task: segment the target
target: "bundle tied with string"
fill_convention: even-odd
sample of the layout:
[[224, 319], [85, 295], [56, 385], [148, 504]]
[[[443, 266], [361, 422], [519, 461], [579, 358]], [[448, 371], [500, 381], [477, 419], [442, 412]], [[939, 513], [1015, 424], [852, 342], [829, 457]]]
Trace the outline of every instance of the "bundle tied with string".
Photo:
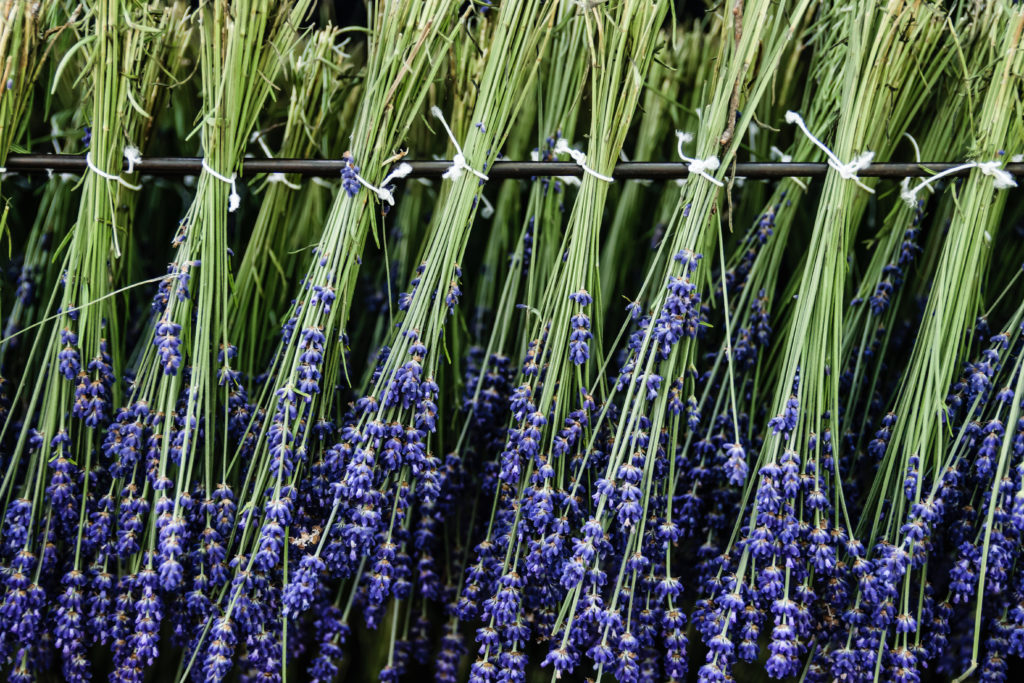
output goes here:
[[849, 162], [844, 163], [818, 138], [812, 134], [802, 117], [799, 113], [791, 110], [786, 112], [785, 117], [786, 122], [798, 126], [808, 139], [826, 154], [829, 165], [838, 172], [841, 178], [852, 181], [866, 191], [873, 194], [874, 190], [862, 182], [858, 176], [858, 172], [870, 166], [874, 156], [873, 152], [866, 150]]
[[448, 124], [440, 108], [435, 105], [431, 107], [431, 112], [433, 116], [439, 120], [447, 133], [457, 153], [453, 157], [451, 166], [442, 174], [442, 178], [454, 180], [460, 178], [464, 170], [468, 171], [483, 181], [487, 181], [489, 179], [487, 175], [471, 167], [468, 163], [466, 159], [462, 148]]
[[599, 172], [587, 165], [587, 155], [583, 152], [570, 147], [568, 141], [564, 138], [559, 137], [556, 142], [553, 151], [554, 155], [566, 154], [587, 174], [605, 182], [610, 183], [614, 182], [614, 178]]
[[1017, 187], [1017, 183], [1011, 174], [1002, 167], [999, 161], [980, 162], [971, 161], [937, 173], [922, 181], [916, 186], [911, 189], [910, 184], [911, 180], [908, 176], [901, 181], [901, 197], [912, 209], [917, 206], [917, 196], [919, 192], [944, 177], [956, 174], [965, 170], [976, 168], [984, 175], [994, 178], [993, 187], [998, 190]]
[[708, 171], [716, 171], [720, 166], [720, 161], [717, 156], [711, 155], [704, 159], [700, 159], [688, 157], [683, 151], [683, 145], [693, 141], [694, 137], [692, 133], [676, 130], [677, 144], [677, 153], [683, 162], [687, 164], [687, 169], [690, 174], [701, 176], [718, 187], [724, 187], [724, 183], [710, 175]]
[[[94, 164], [91, 158], [91, 154], [88, 151], [85, 156], [86, 164], [88, 169], [99, 176], [107, 180], [116, 182], [126, 188], [133, 191], [137, 191], [141, 190], [141, 185], [130, 183], [119, 175], [107, 173]], [[128, 162], [128, 174], [133, 173], [135, 164], [141, 161], [141, 154], [138, 148], [134, 146], [129, 146], [124, 149], [123, 156]]]
[[228, 208], [229, 212], [233, 213], [240, 207], [240, 196], [237, 190], [237, 173], [232, 173], [230, 177], [221, 174], [213, 169], [208, 163], [205, 157], [201, 161], [202, 169], [207, 172], [213, 177], [229, 185], [230, 189]]
[[345, 156], [347, 173], [361, 185], [375, 194], [380, 200], [385, 202], [390, 206], [394, 206], [395, 200], [391, 187], [394, 180], [407, 177], [414, 168], [406, 162], [401, 163], [384, 178], [379, 187], [372, 184], [363, 177], [358, 171], [350, 153], [346, 152]]
[[[98, 176], [107, 180], [116, 182], [128, 190], [137, 191], [141, 190], [141, 184], [133, 184], [127, 181], [118, 174], [111, 174], [105, 172], [94, 164], [91, 158], [91, 153], [87, 152], [85, 158], [87, 168]], [[123, 155], [128, 163], [128, 173], [134, 173], [135, 164], [141, 161], [141, 153], [137, 146], [129, 145], [124, 148]], [[112, 244], [116, 258], [121, 258], [121, 251], [116, 230], [112, 230], [113, 240]]]

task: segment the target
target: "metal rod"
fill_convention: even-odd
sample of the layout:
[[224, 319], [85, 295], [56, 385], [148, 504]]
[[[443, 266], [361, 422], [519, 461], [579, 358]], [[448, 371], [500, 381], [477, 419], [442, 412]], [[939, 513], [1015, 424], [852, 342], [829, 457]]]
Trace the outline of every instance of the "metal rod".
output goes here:
[[[326, 160], [296, 159], [252, 159], [244, 159], [241, 176], [245, 177], [274, 172], [307, 176], [337, 177], [345, 163], [342, 159]], [[5, 165], [7, 172], [26, 173], [62, 172], [81, 173], [86, 170], [85, 156], [48, 154], [10, 154]], [[582, 176], [582, 169], [572, 162], [497, 161], [487, 171], [490, 178], [497, 179], [526, 178], [541, 176]], [[735, 164], [735, 176], [757, 179], [793, 177], [824, 177], [828, 168], [827, 163], [809, 163], [746, 162]], [[623, 162], [616, 165], [613, 175], [619, 179], [637, 179], [668, 180], [688, 177], [685, 164], [669, 162]], [[886, 178], [922, 177], [958, 166], [963, 162], [941, 162], [909, 163], [874, 163], [858, 172], [858, 176]], [[136, 163], [136, 170], [143, 175], [173, 176], [198, 175], [201, 170], [201, 159], [181, 157], [149, 157]], [[438, 178], [450, 165], [450, 161], [410, 161], [413, 177]], [[1015, 176], [1024, 176], [1024, 163], [1010, 163], [1004, 168]], [[954, 175], [965, 176], [971, 169], [964, 169]]]

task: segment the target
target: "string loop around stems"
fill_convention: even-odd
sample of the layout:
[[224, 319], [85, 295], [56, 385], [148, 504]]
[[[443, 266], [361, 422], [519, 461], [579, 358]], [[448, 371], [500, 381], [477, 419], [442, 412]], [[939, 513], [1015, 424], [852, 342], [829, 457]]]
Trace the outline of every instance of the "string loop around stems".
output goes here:
[[[141, 190], [141, 185], [132, 184], [122, 178], [120, 175], [107, 173], [95, 165], [91, 159], [91, 153], [87, 152], [85, 156], [86, 164], [88, 169], [99, 176], [107, 180], [114, 181], [118, 183], [124, 187], [133, 191], [137, 191]], [[134, 161], [129, 160], [129, 173], [134, 167]], [[127, 157], [129, 147], [125, 148], [125, 156]], [[130, 148], [135, 150], [136, 155], [138, 152], [137, 148]], [[141, 159], [141, 154], [136, 158]]]
[[438, 119], [446, 131], [457, 153], [453, 157], [451, 166], [442, 174], [442, 178], [447, 179], [456, 179], [460, 177], [463, 171], [468, 171], [484, 181], [489, 179], [487, 175], [471, 167], [468, 163], [464, 155], [463, 150], [454, 135], [439, 107], [435, 106], [431, 106], [431, 112], [434, 117]]
[[585, 173], [605, 182], [611, 183], [615, 181], [611, 176], [605, 175], [588, 166], [586, 162], [588, 156], [583, 152], [570, 147], [568, 141], [564, 138], [559, 137], [556, 141], [553, 151], [554, 155], [564, 154], [568, 154], [573, 160]]
[[917, 201], [917, 193], [944, 177], [955, 174], [967, 169], [976, 168], [994, 179], [993, 187], [998, 190], [1005, 189], [1018, 186], [1012, 175], [1002, 167], [999, 161], [980, 162], [970, 161], [935, 174], [921, 182], [914, 188], [910, 188], [910, 178], [904, 178], [901, 184], [901, 198], [912, 208], [916, 207]]
[[690, 174], [698, 175], [706, 179], [718, 187], [724, 187], [724, 183], [710, 175], [707, 171], [716, 171], [720, 166], [720, 161], [717, 156], [713, 155], [709, 156], [703, 160], [689, 157], [683, 152], [683, 145], [693, 140], [693, 134], [678, 130], [676, 131], [677, 141], [677, 152], [682, 161], [687, 164], [687, 169]]
[[357, 172], [353, 173], [353, 176], [360, 184], [376, 194], [378, 198], [385, 202], [391, 206], [395, 206], [395, 200], [389, 186], [393, 180], [406, 177], [414, 170], [410, 164], [403, 162], [384, 178], [380, 187], [375, 186], [368, 182]]
[[237, 191], [237, 173], [232, 173], [230, 177], [223, 175], [212, 169], [204, 156], [201, 161], [201, 167], [213, 177], [231, 186], [230, 190], [228, 208], [230, 212], [234, 212], [240, 207], [240, 197]]
[[793, 111], [787, 111], [785, 115], [786, 122], [797, 125], [808, 139], [826, 154], [829, 165], [837, 171], [841, 178], [852, 181], [866, 191], [873, 194], [874, 190], [862, 182], [857, 175], [859, 171], [869, 166], [875, 154], [868, 150], [846, 163], [842, 162], [822, 141], [811, 133], [800, 114]]

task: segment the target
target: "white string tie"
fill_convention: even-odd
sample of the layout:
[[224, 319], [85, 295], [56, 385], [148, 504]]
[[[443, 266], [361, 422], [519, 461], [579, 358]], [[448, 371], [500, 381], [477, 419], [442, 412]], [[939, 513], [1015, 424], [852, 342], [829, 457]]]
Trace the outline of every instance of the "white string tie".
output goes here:
[[994, 189], [1006, 189], [1018, 186], [1012, 175], [1001, 166], [1000, 161], [993, 161], [977, 163], [976, 166], [984, 175], [988, 175], [994, 179]]
[[683, 152], [683, 145], [693, 141], [693, 134], [678, 130], [676, 131], [677, 141], [677, 152], [682, 161], [687, 164], [688, 173], [698, 175], [703, 177], [718, 187], [724, 187], [724, 183], [710, 175], [707, 171], [716, 171], [720, 166], [720, 161], [716, 156], [712, 155], [703, 160], [689, 157]]
[[787, 111], [785, 115], [786, 122], [797, 125], [809, 140], [822, 150], [828, 158], [828, 164], [839, 173], [840, 177], [846, 180], [851, 180], [867, 192], [874, 194], [874, 190], [866, 185], [858, 178], [857, 173], [870, 165], [875, 153], [867, 150], [847, 163], [843, 163], [823, 142], [811, 133], [803, 119], [797, 112]]
[[[73, 182], [77, 180], [77, 176], [71, 173], [64, 172], [57, 175], [58, 179], [62, 182]], [[52, 180], [55, 174], [51, 168], [46, 170], [48, 180]]]
[[[301, 185], [288, 180], [285, 174], [280, 172], [272, 172], [267, 175], [266, 182], [271, 183], [279, 183], [290, 189], [297, 191], [301, 189]], [[273, 155], [261, 132], [262, 131], [253, 131], [249, 139], [250, 143], [257, 143], [269, 159], [274, 159]]]
[[204, 157], [201, 162], [201, 167], [213, 177], [231, 186], [230, 187], [228, 210], [233, 213], [240, 207], [240, 197], [237, 191], [237, 174], [233, 172], [230, 177], [223, 175], [212, 169]]
[[379, 199], [387, 203], [391, 206], [395, 206], [395, 200], [393, 195], [388, 187], [393, 180], [403, 178], [409, 175], [413, 169], [410, 164], [403, 162], [394, 170], [386, 176], [379, 187], [374, 186], [367, 181], [358, 173], [354, 174], [356, 180], [362, 185], [377, 195]]
[[[581, 182], [580, 178], [573, 176], [554, 176], [560, 181], [566, 185], [573, 186], [580, 186]], [[538, 150], [534, 149], [530, 154], [531, 160], [535, 162], [540, 161], [540, 155]]]
[[135, 170], [135, 165], [143, 160], [139, 148], [133, 145], [129, 145], [124, 148], [123, 155], [128, 164], [127, 173], [132, 174]]
[[777, 147], [773, 145], [770, 148], [769, 152], [772, 159], [776, 159], [783, 163], [791, 163], [793, 159], [792, 156], [783, 152]]
[[611, 183], [615, 180], [610, 176], [602, 174], [587, 165], [587, 155], [582, 151], [571, 148], [567, 140], [560, 137], [556, 141], [553, 151], [554, 155], [564, 154], [568, 154], [577, 165], [580, 166], [585, 173], [605, 182]]
[[442, 178], [455, 180], [460, 177], [463, 171], [468, 171], [483, 181], [487, 181], [489, 176], [471, 167], [468, 163], [464, 155], [462, 148], [453, 133], [439, 107], [435, 106], [431, 106], [431, 112], [433, 116], [439, 120], [446, 131], [456, 151], [450, 167], [442, 174]]
[[85, 157], [88, 169], [105, 179], [117, 182], [126, 188], [135, 191], [141, 190], [141, 185], [135, 185], [128, 182], [116, 174], [110, 174], [103, 171], [94, 164], [91, 159], [90, 153], [87, 153]]
[[321, 187], [334, 190], [334, 186], [329, 182], [323, 178], [315, 176], [310, 179], [312, 183]]
[[1011, 157], [1011, 163], [1020, 163], [1024, 162], [1024, 154], [1018, 154]]
[[1005, 189], [1018, 186], [1011, 174], [1001, 167], [999, 161], [981, 162], [971, 161], [934, 174], [921, 182], [914, 188], [910, 187], [910, 177], [904, 178], [901, 184], [901, 198], [912, 208], [916, 208], [917, 202], [917, 194], [923, 189], [936, 182], [941, 178], [955, 174], [967, 169], [976, 168], [986, 175], [991, 176], [994, 180], [994, 189]]
[[268, 183], [280, 183], [288, 188], [296, 191], [301, 189], [301, 185], [297, 183], [288, 180], [285, 174], [280, 172], [273, 172], [268, 174], [266, 179]]

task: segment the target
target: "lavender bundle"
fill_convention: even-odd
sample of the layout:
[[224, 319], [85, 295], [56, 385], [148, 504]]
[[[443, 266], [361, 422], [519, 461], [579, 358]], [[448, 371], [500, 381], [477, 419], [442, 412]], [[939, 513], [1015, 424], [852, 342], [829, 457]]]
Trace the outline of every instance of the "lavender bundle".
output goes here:
[[[71, 681], [88, 678], [86, 650], [94, 636], [98, 642], [107, 636], [101, 631], [86, 637], [86, 616], [82, 607], [87, 587], [94, 580], [104, 583], [109, 525], [88, 523], [113, 507], [108, 478], [95, 459], [117, 399], [115, 357], [120, 349], [119, 318], [110, 284], [116, 281], [120, 244], [130, 220], [130, 203], [121, 193], [142, 189], [119, 175], [125, 139], [144, 141], [146, 112], [138, 102], [154, 105], [158, 72], [166, 56], [158, 38], [184, 12], [181, 4], [166, 9], [145, 5], [130, 12], [118, 2], [100, 2], [81, 20], [89, 32], [82, 40], [92, 70], [91, 119], [95, 129], [86, 157], [89, 172], [85, 175], [77, 222], [66, 239], [56, 314], [41, 319], [25, 368], [39, 374], [43, 381], [21, 382], [15, 395], [28, 398], [19, 424], [6, 419], [1, 430], [18, 429], [13, 455], [0, 487], [0, 497], [5, 501], [8, 541], [4, 562], [20, 578], [5, 585], [5, 602], [22, 625], [10, 633], [3, 656], [21, 676], [50, 667], [54, 645], [60, 653], [63, 676]], [[56, 625], [56, 640], [39, 640], [40, 623], [25, 611], [45, 607]], [[26, 604], [18, 595], [29, 587], [39, 604]], [[141, 79], [127, 76], [143, 65]]]
[[[845, 552], [855, 558], [861, 547], [853, 536], [843, 494], [838, 441], [832, 437], [834, 420], [840, 415], [838, 365], [847, 252], [870, 188], [856, 180], [855, 167], [867, 157], [863, 149], [877, 149], [905, 127], [919, 105], [924, 84], [909, 65], [939, 53], [942, 17], [929, 8], [912, 5], [881, 7], [868, 2], [843, 21], [850, 31], [847, 75], [834, 150], [829, 153], [836, 172], [827, 177], [788, 327], [771, 419], [755, 466], [759, 476], [743, 493], [753, 506], [745, 510], [715, 577], [719, 586], [712, 593], [701, 627], [717, 659], [728, 662], [732, 656], [732, 616], [745, 609], [741, 631], [746, 645], [770, 612], [774, 620], [766, 669], [774, 678], [797, 674], [808, 655], [815, 670], [823, 664], [818, 643], [827, 639], [828, 630], [816, 631], [814, 614], [820, 601], [841, 610], [846, 567], [837, 562]], [[899, 83], [899, 96], [891, 99], [868, 95], [876, 78]], [[918, 31], [910, 49], [897, 37], [912, 28]], [[799, 116], [789, 112], [786, 118], [811, 137]], [[884, 131], [867, 123], [884, 118], [893, 124]]]
[[483, 593], [483, 627], [477, 630], [480, 655], [472, 668], [481, 679], [488, 669], [522, 670], [526, 660], [522, 651], [531, 635], [551, 642], [551, 652], [544, 663], [553, 665], [556, 671], [572, 670], [573, 662], [562, 660], [569, 629], [558, 631], [552, 604], [566, 594], [560, 583], [562, 549], [573, 522], [571, 496], [575, 465], [589, 436], [590, 413], [596, 409], [591, 393], [602, 358], [600, 331], [592, 325], [589, 310], [600, 310], [598, 281], [600, 221], [611, 180], [605, 175], [619, 154], [659, 37], [656, 30], [668, 8], [663, 4], [625, 6], [612, 11], [587, 10], [581, 19], [591, 44], [590, 98], [593, 105], [587, 157], [570, 151], [563, 137], [554, 144], [554, 153], [570, 153], [585, 172], [559, 251], [563, 255], [553, 263], [546, 288], [529, 322], [529, 341], [510, 402], [512, 417], [498, 465], [496, 492], [486, 536], [476, 549], [477, 557], [457, 613], [462, 619], [476, 615], [475, 594]]
[[[219, 396], [225, 409], [238, 381], [230, 366], [232, 350], [225, 337], [224, 317], [228, 290], [226, 228], [228, 212], [236, 210], [235, 181], [224, 173], [237, 166], [251, 126], [276, 70], [277, 50], [286, 51], [296, 35], [296, 24], [305, 11], [302, 4], [275, 12], [265, 7], [233, 6], [221, 2], [201, 8], [192, 20], [199, 22], [204, 111], [201, 129], [205, 157], [195, 200], [174, 238], [174, 258], [152, 304], [152, 321], [143, 332], [129, 372], [130, 380], [120, 410], [97, 419], [103, 435], [94, 448], [104, 464], [105, 476], [97, 481], [99, 492], [78, 535], [86, 537], [96, 565], [89, 574], [79, 574], [77, 565], [67, 576], [70, 596], [84, 593], [96, 620], [95, 640], [112, 648], [116, 677], [131, 678], [153, 664], [159, 652], [158, 633], [165, 602], [174, 607], [173, 592], [185, 584], [185, 549], [205, 513], [197, 505], [212, 488], [214, 454], [226, 452], [226, 440], [214, 418]], [[139, 26], [118, 2], [98, 7], [101, 30], [116, 30], [115, 20], [126, 22], [121, 35], [154, 33]], [[89, 169], [102, 180], [135, 191], [137, 187], [115, 174], [122, 154], [101, 156], [94, 144]], [[164, 14], [163, 31], [182, 31], [184, 5], [180, 3]], [[114, 374], [105, 364], [100, 386], [113, 386]], [[171, 612], [184, 625], [184, 603]], [[189, 638], [182, 633], [174, 645], [187, 646]], [[81, 611], [78, 602], [65, 606], [70, 611]], [[156, 70], [161, 79], [169, 72]], [[215, 375], [214, 362], [222, 365]]]
[[[446, 470], [452, 467], [430, 452], [430, 440], [438, 421], [436, 372], [442, 351], [444, 323], [460, 299], [458, 268], [480, 192], [480, 180], [509, 129], [520, 101], [514, 94], [529, 84], [550, 26], [552, 12], [537, 1], [502, 5], [490, 26], [477, 24], [493, 36], [472, 110], [472, 133], [466, 135], [457, 118], [452, 129], [436, 106], [431, 113], [457, 147], [453, 168], [446, 173], [447, 183], [425, 242], [411, 293], [400, 296], [398, 332], [383, 351], [368, 394], [355, 403], [355, 412], [345, 416], [340, 440], [328, 453], [341, 481], [331, 487], [332, 501], [316, 547], [303, 553], [294, 579], [286, 588], [283, 598], [291, 615], [303, 611], [308, 604], [310, 592], [318, 592], [323, 568], [338, 578], [352, 577], [350, 590], [357, 598], [367, 625], [378, 626], [390, 598], [394, 598], [391, 642], [383, 675], [388, 680], [404, 670], [405, 656], [395, 646], [399, 600], [408, 597], [415, 586], [409, 579], [413, 541], [409, 526], [414, 516], [411, 505], [431, 505], [438, 497]], [[423, 594], [433, 597], [427, 585]]]
[[[738, 146], [734, 131], [747, 125], [751, 113], [739, 117], [735, 108], [741, 81], [748, 82], [749, 105], [754, 106], [769, 81], [771, 72], [806, 5], [776, 11], [766, 3], [732, 8], [742, 28], [721, 24], [721, 69], [716, 75], [709, 107], [703, 109], [696, 153], [692, 158], [681, 151], [685, 136], [680, 135], [680, 151], [691, 172], [641, 295], [653, 297], [652, 315], [646, 317], [639, 302], [627, 306], [640, 328], [630, 336], [616, 386], [620, 399], [600, 410], [569, 496], [581, 529], [571, 536], [571, 554], [566, 559], [560, 581], [570, 591], [561, 604], [554, 628], [564, 628], [548, 655], [556, 671], [574, 667], [583, 650], [598, 669], [613, 668], [619, 678], [627, 681], [660, 669], [667, 678], [676, 679], [687, 675], [685, 616], [681, 611], [682, 585], [672, 562], [672, 545], [682, 537], [675, 494], [678, 461], [675, 454], [682, 428], [695, 429], [693, 409], [697, 401], [685, 397], [694, 344], [701, 326], [700, 296], [695, 281], [702, 252], [715, 231], [712, 207], [724, 169], [715, 152], [722, 146], [725, 165]], [[764, 49], [760, 59], [766, 70], [747, 73], [754, 52]], [[658, 280], [667, 281], [665, 289], [648, 291]]]
[[[936, 275], [893, 411], [885, 416], [872, 444], [880, 469], [867, 496], [858, 531], [870, 553], [860, 563], [854, 610], [867, 618], [852, 626], [850, 635], [871, 642], [870, 653], [846, 646], [869, 667], [888, 666], [913, 676], [928, 661], [947, 657], [944, 646], [960, 603], [975, 599], [970, 660], [956, 664], [965, 678], [978, 666], [981, 637], [987, 627], [995, 640], [988, 649], [983, 675], [995, 675], [1000, 667], [994, 660], [1008, 653], [1000, 635], [999, 604], [1006, 588], [1004, 575], [1014, 562], [1016, 527], [1006, 519], [1009, 497], [1018, 487], [1009, 476], [1012, 461], [1003, 423], [1016, 426], [1016, 370], [1002, 380], [1007, 388], [992, 386], [1004, 359], [1016, 353], [1018, 321], [1011, 317], [1005, 332], [989, 335], [984, 317], [975, 321], [983, 299], [979, 296], [1006, 198], [1003, 190], [1012, 183], [998, 161], [1007, 144], [1022, 143], [1020, 120], [1006, 112], [1021, 98], [1019, 43], [1024, 19], [1020, 13], [998, 6], [976, 18], [976, 38], [992, 58], [982, 68], [992, 68], [995, 77], [984, 93], [978, 117], [991, 122], [976, 132], [971, 153], [984, 159], [963, 188], [936, 266]], [[960, 510], [960, 521], [944, 534], [943, 524], [952, 510]], [[974, 509], [983, 511], [979, 529], [973, 530]], [[939, 558], [947, 547], [953, 561], [950, 568]], [[948, 585], [945, 601], [938, 587]], [[977, 493], [961, 491], [970, 485]], [[962, 375], [956, 369], [966, 362]]]

